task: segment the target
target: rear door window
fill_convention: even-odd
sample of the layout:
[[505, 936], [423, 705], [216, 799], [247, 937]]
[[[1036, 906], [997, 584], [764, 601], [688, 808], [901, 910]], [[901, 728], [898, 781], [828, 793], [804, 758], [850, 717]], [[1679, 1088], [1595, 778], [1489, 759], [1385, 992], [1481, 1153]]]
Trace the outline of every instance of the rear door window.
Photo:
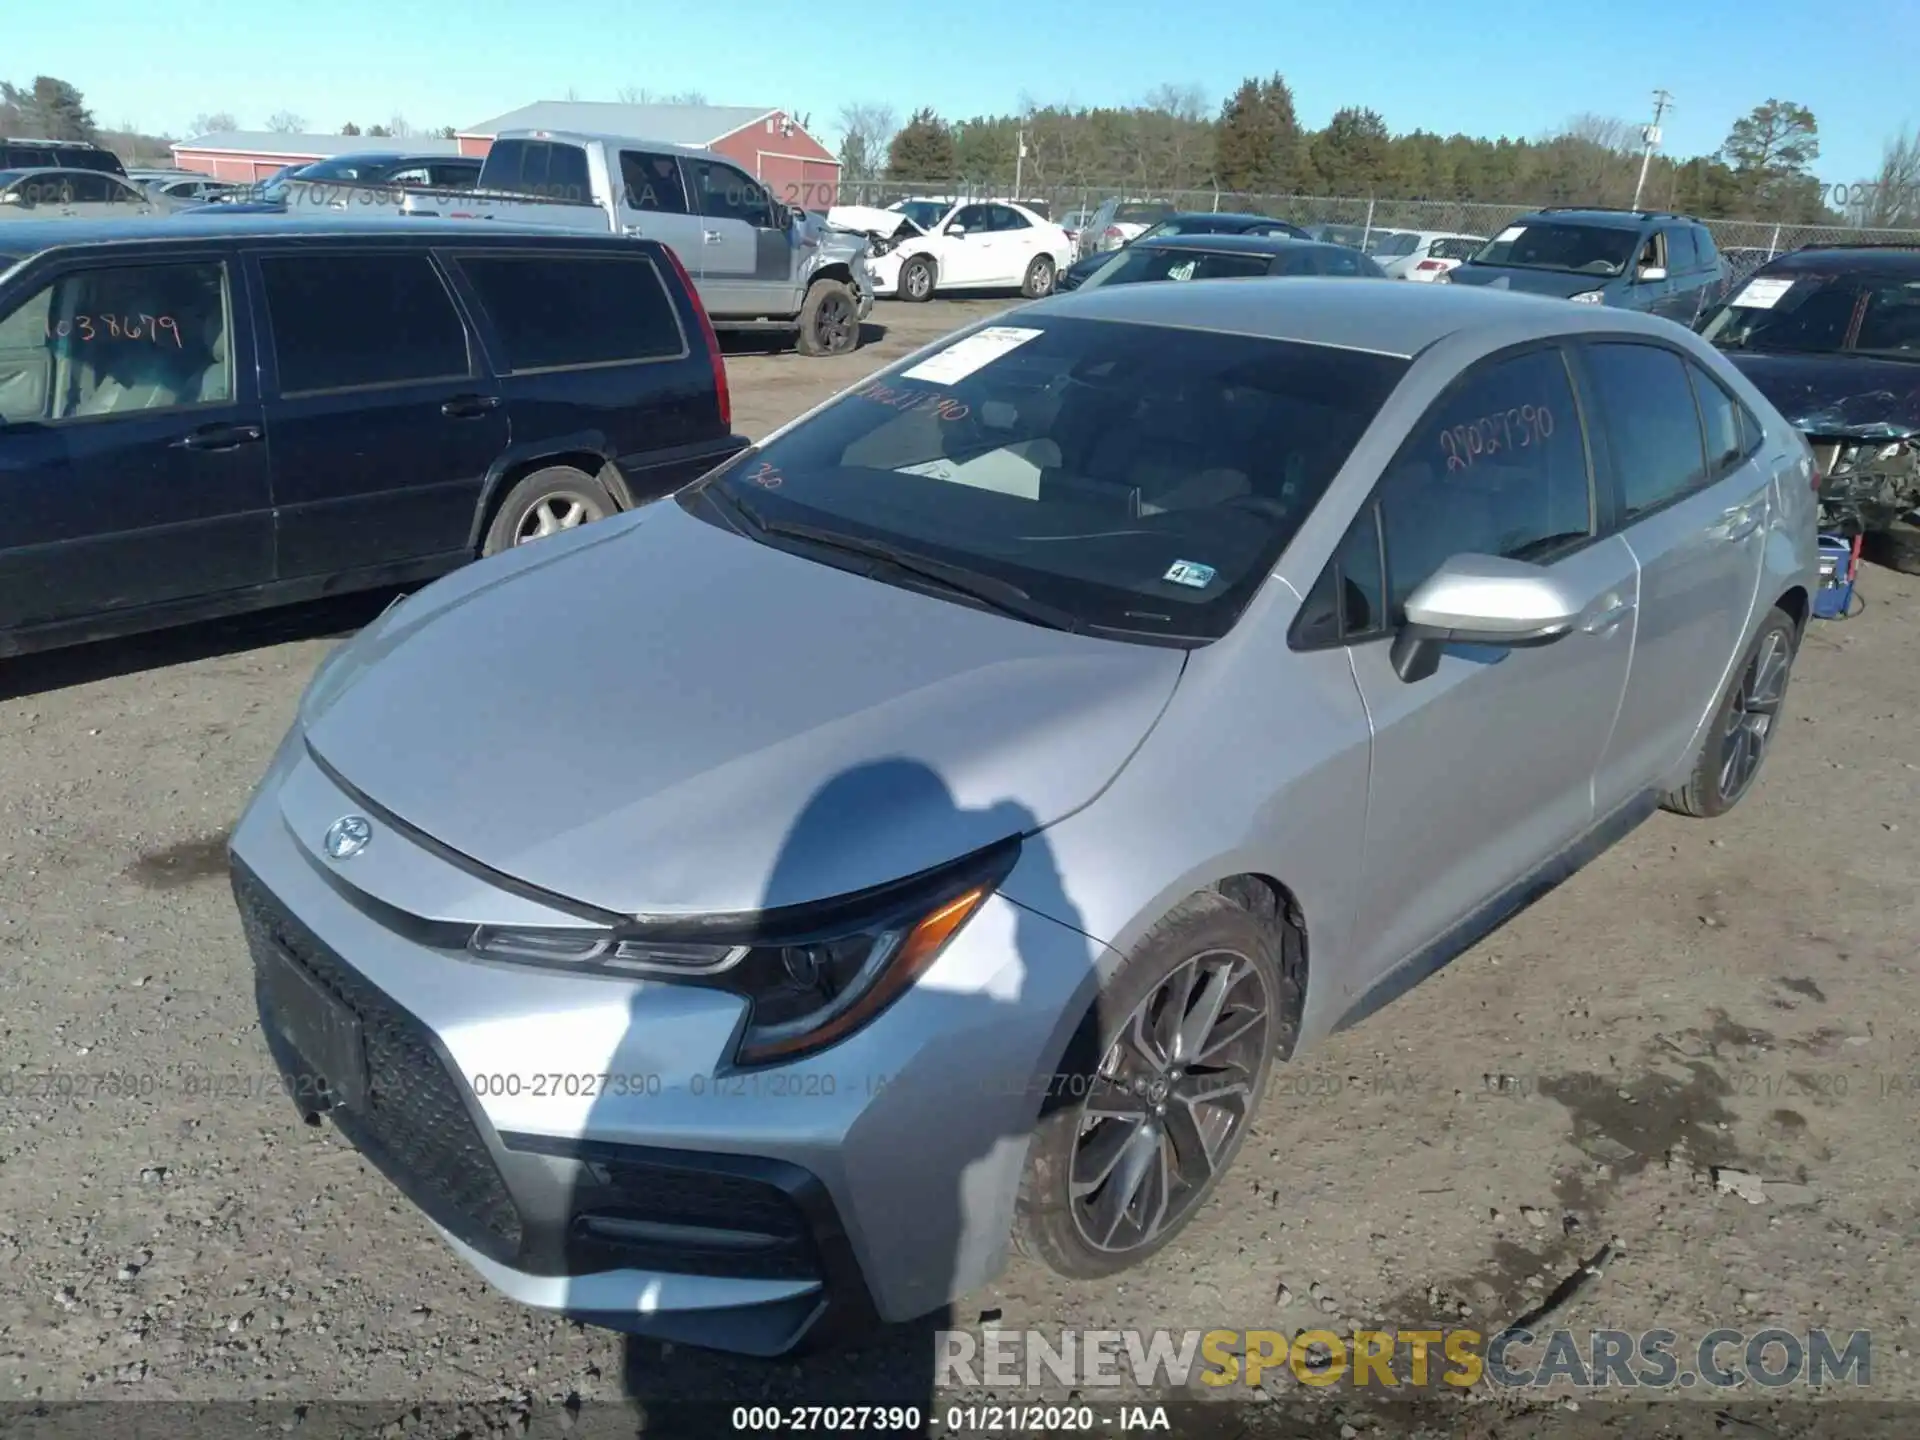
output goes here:
[[672, 214], [688, 214], [688, 197], [677, 157], [635, 150], [622, 150], [620, 157], [626, 206], [641, 211]]
[[1695, 245], [1693, 228], [1685, 226], [1675, 226], [1665, 231], [1669, 270], [1676, 275], [1693, 272], [1699, 264]]
[[1710, 483], [1738, 468], [1759, 444], [1761, 433], [1759, 423], [1727, 389], [1697, 365], [1689, 362], [1687, 368], [1701, 415]]
[[1689, 384], [1686, 363], [1676, 354], [1660, 347], [1624, 342], [1593, 343], [1587, 350], [1588, 366], [1604, 415], [1623, 500], [1623, 519], [1630, 522], [1704, 487], [1708, 479], [1701, 421]]
[[556, 142], [516, 139], [495, 140], [484, 162], [481, 179], [484, 187], [558, 200], [579, 202], [593, 200], [586, 152], [579, 146]]
[[509, 374], [679, 357], [688, 349], [676, 312], [656, 266], [648, 256], [514, 253], [486, 254], [468, 253], [457, 261], [485, 308], [504, 352], [499, 367]]
[[990, 226], [995, 231], [1015, 231], [1031, 228], [1030, 223], [1023, 215], [1009, 207], [1000, 205], [988, 206]]
[[258, 262], [264, 286], [282, 395], [400, 384], [469, 376], [472, 372], [465, 327], [436, 268], [425, 253], [320, 253], [262, 255]]

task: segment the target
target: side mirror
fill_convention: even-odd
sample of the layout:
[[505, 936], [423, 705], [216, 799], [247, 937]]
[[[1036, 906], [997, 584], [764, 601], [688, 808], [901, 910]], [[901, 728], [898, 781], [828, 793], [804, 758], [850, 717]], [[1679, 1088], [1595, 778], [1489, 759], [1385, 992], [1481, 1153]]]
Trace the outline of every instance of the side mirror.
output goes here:
[[1637, 277], [1640, 282], [1647, 283], [1665, 280], [1668, 275], [1667, 268], [1659, 266], [1647, 266], [1641, 268]]
[[945, 227], [945, 233], [950, 235], [959, 236], [963, 236], [968, 233], [967, 227], [956, 222], [950, 224]]
[[1408, 684], [1429, 677], [1437, 668], [1442, 649], [1453, 642], [1505, 648], [1527, 648], [1553, 643], [1571, 632], [1587, 604], [1586, 599], [1568, 591], [1563, 581], [1542, 566], [1493, 556], [1464, 554], [1452, 557], [1413, 592], [1406, 604], [1406, 621], [1392, 641], [1391, 660], [1399, 677]]

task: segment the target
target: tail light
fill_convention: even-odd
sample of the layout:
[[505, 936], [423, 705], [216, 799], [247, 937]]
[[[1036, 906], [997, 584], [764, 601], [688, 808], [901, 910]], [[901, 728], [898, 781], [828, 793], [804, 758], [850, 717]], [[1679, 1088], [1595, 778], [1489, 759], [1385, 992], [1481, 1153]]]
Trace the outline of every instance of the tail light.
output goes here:
[[694, 309], [709, 355], [716, 388], [720, 421], [723, 427], [731, 429], [731, 412], [730, 393], [724, 358], [713, 326], [696, 287], [679, 256], [671, 247], [662, 245], [662, 249]]
[[1124, 238], [1123, 233], [1119, 227], [1115, 226], [1108, 226], [1103, 233], [1103, 238], [1110, 239], [1119, 239]]
[[1441, 270], [1445, 268], [1444, 262], [1435, 260], [1422, 260], [1414, 268], [1419, 271], [1428, 272]]

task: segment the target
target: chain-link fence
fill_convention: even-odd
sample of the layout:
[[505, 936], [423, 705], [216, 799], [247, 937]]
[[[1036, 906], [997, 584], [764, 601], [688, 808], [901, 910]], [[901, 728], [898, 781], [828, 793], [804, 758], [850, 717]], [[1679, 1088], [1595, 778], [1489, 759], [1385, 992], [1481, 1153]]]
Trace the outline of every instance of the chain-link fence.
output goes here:
[[[1075, 218], [1091, 216], [1106, 200], [1163, 205], [1174, 211], [1228, 211], [1258, 213], [1297, 224], [1333, 224], [1358, 228], [1364, 237], [1374, 230], [1409, 229], [1491, 238], [1518, 217], [1543, 207], [1519, 204], [1187, 190], [1155, 193], [1126, 185], [1023, 186], [1017, 195], [1009, 184], [843, 180], [839, 188], [839, 204], [881, 207], [912, 197], [958, 200], [1012, 197], [1071, 227]], [[1769, 221], [1703, 220], [1733, 269], [1748, 268], [1775, 255], [1813, 244], [1873, 242], [1920, 245], [1920, 230], [1777, 224]]]

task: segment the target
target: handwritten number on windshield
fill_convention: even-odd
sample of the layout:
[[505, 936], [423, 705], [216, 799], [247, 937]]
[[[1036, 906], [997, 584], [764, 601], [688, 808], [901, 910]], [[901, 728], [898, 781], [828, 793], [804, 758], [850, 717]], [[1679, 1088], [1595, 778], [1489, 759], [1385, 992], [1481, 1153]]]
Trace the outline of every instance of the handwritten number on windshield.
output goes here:
[[784, 477], [779, 468], [767, 461], [762, 460], [746, 473], [745, 480], [767, 490], [777, 488], [783, 483]]
[[1457, 424], [1440, 432], [1440, 443], [1448, 472], [1465, 470], [1476, 464], [1480, 458], [1516, 449], [1525, 449], [1552, 437], [1555, 419], [1549, 406], [1529, 404], [1486, 415], [1469, 423]]
[[956, 399], [931, 392], [892, 388], [871, 380], [854, 390], [855, 396], [902, 411], [927, 411], [945, 421], [958, 421], [970, 414], [970, 406]]

